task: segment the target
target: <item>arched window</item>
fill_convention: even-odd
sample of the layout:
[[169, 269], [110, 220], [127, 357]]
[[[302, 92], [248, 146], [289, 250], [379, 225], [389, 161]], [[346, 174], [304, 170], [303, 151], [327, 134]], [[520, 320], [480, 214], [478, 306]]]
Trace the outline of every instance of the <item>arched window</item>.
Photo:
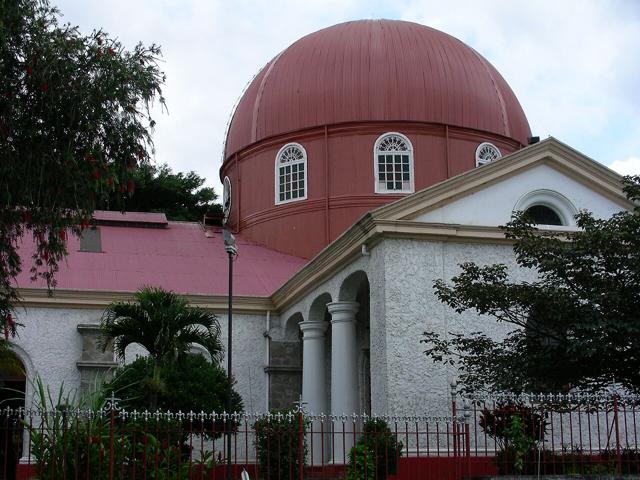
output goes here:
[[514, 207], [514, 211], [525, 211], [536, 225], [561, 226], [575, 226], [575, 222], [574, 217], [577, 212], [577, 210], [570, 200], [558, 192], [552, 190], [542, 189], [529, 192], [521, 197]]
[[299, 144], [295, 143], [291, 143], [282, 147], [278, 153], [276, 158], [275, 175], [275, 203], [280, 204], [298, 200], [302, 200], [307, 198], [307, 177], [306, 175], [307, 157], [305, 149]]
[[414, 189], [413, 166], [413, 148], [408, 138], [401, 134], [397, 133], [386, 133], [377, 139], [374, 149], [375, 193], [412, 193]]
[[532, 205], [525, 211], [528, 216], [532, 219], [535, 224], [542, 225], [554, 225], [559, 226], [564, 225], [558, 213], [550, 207], [545, 205]]
[[476, 166], [478, 167], [490, 163], [496, 159], [501, 158], [502, 154], [496, 146], [488, 142], [484, 142], [479, 144], [476, 150], [475, 154]]

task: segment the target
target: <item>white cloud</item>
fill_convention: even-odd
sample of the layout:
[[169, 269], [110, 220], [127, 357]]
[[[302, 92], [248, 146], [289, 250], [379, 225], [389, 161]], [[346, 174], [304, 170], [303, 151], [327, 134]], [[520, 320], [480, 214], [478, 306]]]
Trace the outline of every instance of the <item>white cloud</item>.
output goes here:
[[630, 157], [623, 160], [616, 160], [609, 165], [609, 167], [617, 172], [622, 175], [640, 175], [640, 157]]

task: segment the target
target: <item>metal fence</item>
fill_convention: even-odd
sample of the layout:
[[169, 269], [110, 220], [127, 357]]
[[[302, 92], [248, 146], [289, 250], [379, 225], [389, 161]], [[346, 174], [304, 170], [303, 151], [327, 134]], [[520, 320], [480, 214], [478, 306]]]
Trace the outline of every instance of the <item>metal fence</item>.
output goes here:
[[81, 410], [62, 407], [52, 410], [4, 409], [0, 411], [0, 479], [197, 479], [226, 479], [226, 452], [228, 425], [232, 427], [232, 478], [238, 479], [244, 469], [251, 478], [280, 479], [340, 478], [359, 479], [460, 479], [483, 475], [526, 474], [637, 474], [640, 470], [640, 457], [638, 453], [639, 401], [635, 396], [541, 395], [476, 397], [463, 399], [454, 395], [447, 416], [381, 416], [353, 415], [345, 416], [311, 415], [298, 411], [264, 414], [236, 414], [124, 411], [111, 404], [100, 410]]

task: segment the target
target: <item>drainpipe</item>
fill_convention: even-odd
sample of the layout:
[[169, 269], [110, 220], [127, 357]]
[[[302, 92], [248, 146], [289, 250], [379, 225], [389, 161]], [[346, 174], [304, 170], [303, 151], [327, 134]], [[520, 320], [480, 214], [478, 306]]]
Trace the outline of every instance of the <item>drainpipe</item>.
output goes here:
[[[266, 359], [265, 363], [266, 367], [270, 367], [270, 344], [271, 340], [270, 331], [270, 312], [268, 309], [266, 312], [266, 329], [264, 333], [264, 336], [266, 340]], [[269, 368], [265, 368], [266, 386], [265, 390], [266, 394], [265, 402], [266, 406], [266, 412], [270, 411], [269, 410], [270, 382], [270, 375]]]

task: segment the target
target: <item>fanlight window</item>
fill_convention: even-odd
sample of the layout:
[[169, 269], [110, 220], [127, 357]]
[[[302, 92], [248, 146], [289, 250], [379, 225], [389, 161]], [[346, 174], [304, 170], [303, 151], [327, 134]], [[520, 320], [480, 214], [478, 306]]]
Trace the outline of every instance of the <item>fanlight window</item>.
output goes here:
[[413, 175], [413, 149], [408, 139], [401, 134], [393, 133], [382, 135], [376, 142], [374, 155], [375, 173], [376, 178], [375, 189], [375, 193], [412, 193], [414, 188]]
[[276, 168], [275, 203], [278, 204], [299, 200], [306, 199], [306, 165], [307, 157], [304, 148], [298, 144], [286, 144], [278, 153], [276, 160]]
[[487, 164], [501, 157], [502, 155], [498, 148], [494, 145], [488, 142], [484, 142], [479, 145], [476, 150], [475, 156], [476, 162], [477, 167]]
[[535, 224], [540, 225], [552, 225], [559, 226], [564, 225], [558, 213], [551, 208], [545, 205], [533, 205], [526, 209], [526, 213]]

